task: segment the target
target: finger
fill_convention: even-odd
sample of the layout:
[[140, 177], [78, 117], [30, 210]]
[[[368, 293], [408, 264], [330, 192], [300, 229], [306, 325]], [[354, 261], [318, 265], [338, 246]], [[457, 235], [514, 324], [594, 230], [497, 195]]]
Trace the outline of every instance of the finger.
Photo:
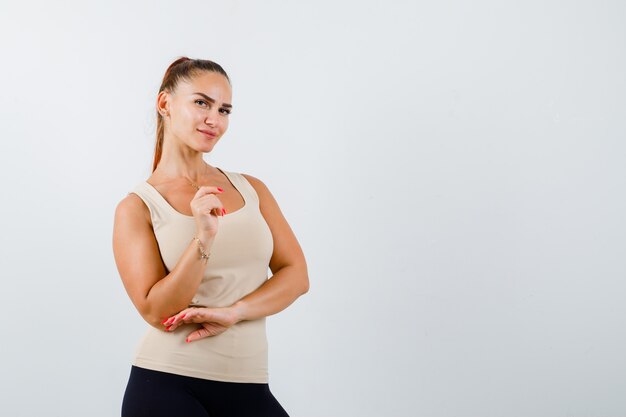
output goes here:
[[189, 313], [182, 311], [184, 312], [182, 312], [175, 316], [172, 322], [172, 324], [176, 325], [180, 323], [181, 321], [185, 319], [185, 318]]
[[205, 195], [210, 194], [219, 194], [223, 192], [223, 191], [224, 190], [219, 187], [215, 186], [200, 186], [195, 195], [194, 194], [194, 199], [199, 198]]
[[187, 315], [184, 315], [179, 318], [178, 318], [171, 324], [167, 327], [166, 328], [165, 330], [170, 332], [173, 331], [180, 326], [180, 325], [185, 324]]
[[179, 321], [179, 324], [186, 323], [195, 323], [200, 324], [206, 322], [207, 320], [201, 313], [196, 311], [197, 312], [191, 312], [186, 315], [185, 318]]
[[198, 212], [216, 216], [221, 216], [225, 213], [225, 209], [222, 207], [222, 203], [218, 201], [217, 202], [213, 201], [208, 201], [206, 202], [200, 202], [198, 205]]
[[197, 340], [210, 336], [211, 334], [206, 328], [202, 327], [202, 328], [196, 330], [188, 335], [185, 341], [188, 343]]
[[187, 309], [180, 312], [186, 312], [186, 314], [183, 320], [185, 322], [195, 322], [199, 323], [207, 320], [206, 319], [210, 317], [209, 314], [211, 309], [204, 307], [190, 307]]
[[166, 319], [161, 323], [166, 326], [167, 326], [180, 322], [180, 320], [192, 313], [192, 311], [197, 308], [191, 307], [185, 309], [174, 315]]
[[202, 323], [207, 320], [203, 317], [202, 311], [206, 309], [202, 308], [193, 307], [182, 311], [185, 312], [186, 310], [186, 313], [176, 320], [167, 330], [172, 331], [181, 325], [187, 323]]
[[212, 322], [208, 322], [210, 323], [203, 323], [202, 326], [209, 332], [210, 336], [214, 336], [223, 332], [228, 328], [218, 323]]
[[221, 202], [218, 198], [208, 200], [199, 202], [200, 211], [217, 216], [222, 216], [226, 212]]
[[217, 207], [212, 207], [214, 208], [209, 208], [208, 213], [212, 215], [217, 217], [219, 216], [223, 216], [224, 210], [223, 212], [223, 208]]
[[176, 317], [176, 315], [166, 318], [160, 323], [165, 326], [165, 327], [170, 326]]
[[206, 322], [202, 324], [202, 328], [198, 329], [190, 334], [186, 340], [188, 342], [202, 338], [206, 337], [215, 336], [227, 330], [227, 327], [223, 326], [220, 323]]

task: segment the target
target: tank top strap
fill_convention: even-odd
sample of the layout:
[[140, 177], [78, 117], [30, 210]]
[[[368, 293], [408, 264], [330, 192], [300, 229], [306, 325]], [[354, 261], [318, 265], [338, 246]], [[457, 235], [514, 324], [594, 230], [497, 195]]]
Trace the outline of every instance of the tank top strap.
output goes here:
[[152, 186], [145, 181], [136, 185], [128, 194], [134, 193], [140, 197], [149, 209], [153, 226], [155, 230], [162, 224], [169, 214], [169, 210], [164, 204], [164, 200]]
[[257, 193], [253, 186], [249, 182], [241, 173], [225, 171], [220, 169], [227, 176], [230, 181], [235, 187], [242, 195], [247, 204], [249, 203], [256, 208], [260, 207], [259, 206], [259, 198]]

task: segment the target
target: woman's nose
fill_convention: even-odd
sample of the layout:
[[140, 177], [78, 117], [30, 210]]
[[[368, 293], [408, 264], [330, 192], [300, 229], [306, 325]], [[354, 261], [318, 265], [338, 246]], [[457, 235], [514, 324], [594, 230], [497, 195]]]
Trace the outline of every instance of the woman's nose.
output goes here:
[[205, 120], [205, 123], [209, 125], [214, 125], [216, 121], [216, 115], [213, 111], [209, 110], [207, 113]]

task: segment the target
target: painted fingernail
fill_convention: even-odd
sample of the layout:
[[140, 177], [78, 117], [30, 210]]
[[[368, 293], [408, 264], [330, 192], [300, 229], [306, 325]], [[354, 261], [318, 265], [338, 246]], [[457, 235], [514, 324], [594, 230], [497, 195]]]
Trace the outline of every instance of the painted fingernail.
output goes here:
[[161, 324], [165, 324], [168, 320], [166, 317], [165, 321], [164, 319]]
[[223, 189], [219, 187], [217, 187], [217, 188], [219, 192], [223, 192]]
[[188, 338], [184, 340], [187, 342], [188, 344], [190, 341]]
[[171, 327], [171, 325], [167, 327], [166, 330], [167, 331], [169, 331]]
[[222, 217], [226, 212], [226, 211], [223, 207], [222, 210]]
[[183, 319], [186, 317], [186, 314], [185, 314], [180, 318]]

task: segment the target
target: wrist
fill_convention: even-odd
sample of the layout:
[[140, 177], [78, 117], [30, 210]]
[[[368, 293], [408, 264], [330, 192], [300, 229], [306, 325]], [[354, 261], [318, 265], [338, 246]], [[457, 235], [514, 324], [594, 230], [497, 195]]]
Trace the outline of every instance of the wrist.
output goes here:
[[206, 251], [207, 250], [212, 246], [215, 236], [211, 234], [202, 232], [197, 232], [195, 235], [201, 242]]
[[239, 300], [231, 306], [231, 309], [235, 318], [235, 323], [237, 323], [241, 321], [247, 320], [246, 311], [246, 307], [245, 303], [241, 300]]
[[205, 250], [205, 245], [198, 236], [194, 236], [191, 242], [195, 241], [197, 245], [198, 250], [200, 254], [200, 259], [205, 262], [209, 261], [210, 255], [210, 251]]

